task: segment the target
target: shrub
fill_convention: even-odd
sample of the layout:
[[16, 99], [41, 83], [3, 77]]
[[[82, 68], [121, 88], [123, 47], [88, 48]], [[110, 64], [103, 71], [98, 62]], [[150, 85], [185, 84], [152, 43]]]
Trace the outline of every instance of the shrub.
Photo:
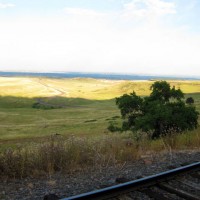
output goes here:
[[[144, 97], [144, 98], [137, 96], [134, 92], [130, 94], [126, 94], [116, 99], [116, 103], [120, 109], [122, 117], [124, 120], [122, 127], [123, 131], [131, 130], [132, 131], [140, 130], [147, 133], [151, 134], [152, 139], [154, 139], [164, 135], [171, 134], [171, 132], [176, 133], [182, 133], [183, 131], [196, 129], [198, 124], [198, 113], [195, 107], [191, 106], [186, 106], [182, 100], [184, 96], [180, 89], [170, 88], [170, 85], [165, 81], [156, 81], [151, 87], [151, 93], [149, 97]], [[110, 129], [114, 130], [116, 129], [111, 124]]]
[[186, 99], [186, 103], [190, 105], [193, 104], [194, 104], [194, 99], [191, 97], [189, 97]]

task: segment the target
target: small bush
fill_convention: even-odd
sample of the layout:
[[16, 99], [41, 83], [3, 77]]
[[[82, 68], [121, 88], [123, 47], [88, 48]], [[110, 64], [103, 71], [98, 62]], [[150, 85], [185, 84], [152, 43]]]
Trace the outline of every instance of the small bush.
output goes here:
[[46, 109], [44, 110], [53, 109], [60, 108], [58, 106], [48, 105], [47, 103], [47, 105], [39, 103], [40, 102], [35, 102], [32, 106], [32, 108], [41, 109]]
[[95, 119], [91, 119], [93, 120], [87, 120], [83, 122], [85, 123], [94, 122], [98, 121]]
[[186, 103], [190, 105], [194, 104], [194, 99], [192, 97], [188, 97], [186, 100]]
[[113, 116], [112, 119], [116, 119], [120, 118], [120, 116]]
[[115, 125], [114, 124], [113, 122], [110, 122], [109, 126], [106, 128], [111, 132], [116, 132], [121, 131], [121, 129]]

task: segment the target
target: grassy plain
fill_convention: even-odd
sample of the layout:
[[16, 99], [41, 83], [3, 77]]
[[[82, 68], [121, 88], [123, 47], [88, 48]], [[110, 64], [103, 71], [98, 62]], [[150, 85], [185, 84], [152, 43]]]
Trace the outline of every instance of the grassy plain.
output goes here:
[[[115, 104], [114, 98], [123, 94], [132, 92], [133, 90], [138, 94], [144, 96], [149, 94], [150, 92], [149, 88], [153, 81], [128, 81], [102, 80], [85, 78], [63, 79], [41, 78], [19, 77], [0, 77], [0, 144], [8, 145], [31, 141], [36, 141], [54, 134], [60, 134], [65, 136], [74, 135], [82, 137], [89, 136], [97, 136], [108, 133], [107, 128], [109, 121], [116, 121], [116, 123], [120, 123], [120, 114]], [[186, 96], [192, 96], [195, 100], [196, 107], [200, 112], [200, 81], [170, 81], [170, 84], [182, 89], [186, 93], [193, 93], [191, 94], [186, 94]], [[39, 99], [45, 103], [56, 105], [62, 105], [62, 108], [54, 109], [36, 109], [31, 107]]]
[[[162, 150], [181, 149], [195, 149], [200, 147], [200, 129], [180, 135], [175, 135], [159, 139], [154, 141], [150, 140], [144, 134], [138, 142], [132, 133], [109, 133], [107, 129], [109, 122], [121, 123], [120, 113], [115, 103], [115, 97], [134, 91], [139, 95], [144, 96], [150, 93], [149, 87], [154, 81], [119, 81], [88, 79], [61, 79], [18, 77], [13, 78], [5, 77], [0, 77], [0, 174], [12, 177], [21, 177], [46, 173], [50, 174], [56, 171], [67, 171], [85, 166], [93, 166], [100, 167], [110, 165], [121, 165], [130, 160], [136, 159], [147, 152], [161, 152]], [[200, 81], [169, 81], [171, 85], [181, 89], [186, 93], [186, 98], [191, 96], [194, 98], [197, 109], [200, 113]], [[45, 107], [39, 108], [32, 108], [35, 103], [40, 104]], [[54, 109], [48, 109], [53, 105]]]

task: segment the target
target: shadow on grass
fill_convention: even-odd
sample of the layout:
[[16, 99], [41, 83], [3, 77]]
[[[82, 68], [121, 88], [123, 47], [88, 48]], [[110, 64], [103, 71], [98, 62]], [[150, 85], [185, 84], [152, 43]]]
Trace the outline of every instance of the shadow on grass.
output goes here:
[[0, 96], [0, 108], [49, 108], [57, 108], [78, 107], [84, 107], [101, 103], [102, 104], [107, 104], [114, 103], [115, 100], [114, 99], [106, 100], [92, 100], [80, 98], [71, 98], [56, 96], [48, 97], [44, 97], [30, 98], [26, 97], [6, 96]]

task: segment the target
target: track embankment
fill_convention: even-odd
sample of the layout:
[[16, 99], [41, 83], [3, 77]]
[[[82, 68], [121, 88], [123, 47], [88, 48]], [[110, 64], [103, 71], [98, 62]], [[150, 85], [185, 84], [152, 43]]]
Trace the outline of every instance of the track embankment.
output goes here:
[[[88, 192], [97, 190], [108, 187], [113, 186], [120, 184], [125, 181], [137, 180], [138, 178], [145, 177], [157, 174], [168, 170], [173, 168], [180, 167], [184, 164], [192, 163], [200, 160], [200, 150], [195, 150], [191, 151], [185, 151], [162, 153], [158, 154], [153, 154], [147, 157], [140, 158], [139, 160], [133, 160], [132, 162], [128, 162], [123, 165], [108, 166], [106, 167], [99, 166], [92, 168], [85, 168], [70, 174], [62, 174], [58, 173], [49, 175], [50, 174], [44, 174], [44, 176], [37, 176], [37, 171], [35, 177], [29, 177], [22, 179], [13, 179], [1, 178], [0, 185], [0, 199], [3, 200], [39, 200], [43, 200], [45, 195], [49, 194], [53, 194], [57, 195], [60, 199]], [[170, 186], [175, 188], [177, 184], [179, 187], [179, 181], [183, 182], [187, 185], [195, 186], [199, 186], [199, 179], [193, 178], [197, 175], [194, 175], [194, 177], [190, 176], [190, 178], [182, 176], [179, 180], [175, 180], [170, 182]], [[151, 199], [145, 193], [144, 191], [138, 191], [134, 193], [137, 197], [134, 199]], [[151, 192], [155, 193], [158, 189], [163, 194], [165, 194], [163, 189], [155, 187], [151, 187]], [[125, 199], [122, 195], [121, 200], [124, 199], [130, 200], [132, 198], [126, 196]], [[172, 194], [173, 197], [177, 195]], [[180, 200], [184, 198], [179, 197]], [[150, 192], [147, 189], [146, 192]], [[165, 198], [169, 198], [169, 196]]]

